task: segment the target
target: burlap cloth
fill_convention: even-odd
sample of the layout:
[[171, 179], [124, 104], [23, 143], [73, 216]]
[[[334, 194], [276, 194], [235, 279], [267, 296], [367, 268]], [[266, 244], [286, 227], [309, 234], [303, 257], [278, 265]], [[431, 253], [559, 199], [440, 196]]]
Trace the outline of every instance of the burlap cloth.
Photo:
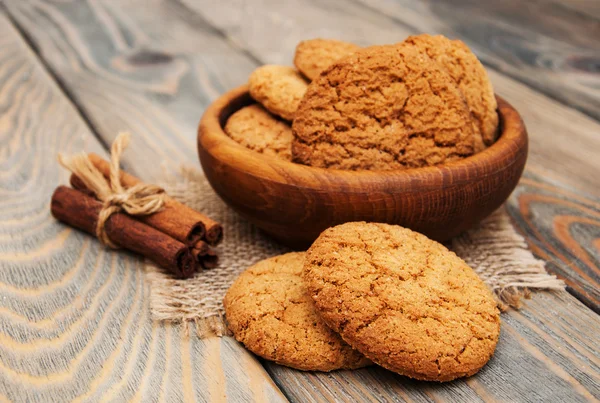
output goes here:
[[[200, 337], [227, 335], [222, 301], [227, 289], [239, 274], [248, 267], [261, 260], [288, 251], [288, 249], [269, 238], [227, 206], [212, 189], [203, 174], [194, 168], [182, 168], [180, 173], [160, 183], [169, 195], [222, 223], [225, 235], [222, 244], [218, 246], [219, 264], [217, 268], [204, 271], [187, 280], [177, 280], [149, 262], [146, 266], [147, 280], [151, 282], [151, 314], [155, 320], [179, 323], [189, 330], [189, 324], [193, 322]], [[519, 308], [523, 297], [527, 297], [531, 289], [564, 289], [564, 282], [546, 272], [542, 261], [535, 258], [529, 250], [524, 239], [513, 227], [505, 210], [501, 208], [473, 229], [449, 242], [448, 246], [471, 266], [494, 293], [501, 309]]]

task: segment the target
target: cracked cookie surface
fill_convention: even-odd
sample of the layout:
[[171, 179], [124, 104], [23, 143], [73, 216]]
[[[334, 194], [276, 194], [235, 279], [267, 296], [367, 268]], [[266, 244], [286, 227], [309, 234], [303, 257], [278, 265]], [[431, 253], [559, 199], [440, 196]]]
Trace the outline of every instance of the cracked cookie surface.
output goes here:
[[352, 54], [360, 49], [359, 45], [337, 40], [316, 38], [318, 39], [307, 40], [300, 42], [296, 48], [294, 60], [294, 64], [299, 71], [310, 80], [314, 80], [319, 74], [334, 62], [345, 56]]
[[225, 132], [234, 140], [240, 144], [250, 149], [266, 155], [275, 156], [290, 161], [291, 159], [291, 146], [293, 138], [291, 127], [287, 123], [276, 118], [261, 106], [257, 104], [254, 104], [241, 109], [229, 117], [225, 126]]
[[248, 83], [250, 95], [272, 113], [289, 121], [293, 120], [299, 104], [307, 89], [308, 84], [298, 71], [292, 67], [275, 65], [265, 65], [258, 68], [251, 73]]
[[408, 37], [404, 42], [412, 45], [424, 52], [430, 57], [444, 67], [457, 84], [464, 95], [474, 121], [476, 130], [481, 136], [485, 144], [489, 146], [496, 140], [498, 125], [497, 103], [492, 85], [484, 67], [475, 55], [471, 51], [465, 43], [459, 40], [451, 40], [441, 35], [432, 36], [427, 34]]
[[354, 170], [385, 170], [429, 166], [454, 161], [473, 154], [475, 149], [475, 137], [470, 114], [463, 95], [448, 74], [425, 54], [410, 46], [401, 44], [365, 48], [332, 64], [315, 80], [311, 83], [297, 111], [292, 127], [295, 136], [292, 147], [293, 161], [318, 167]]
[[304, 267], [304, 276], [307, 288], [321, 316], [332, 329], [339, 333], [345, 341], [376, 363], [397, 373], [421, 380], [447, 381], [476, 373], [492, 356], [498, 340], [500, 328], [499, 312], [491, 292], [471, 268], [453, 253], [440, 244], [416, 232], [394, 225], [357, 222], [344, 224], [325, 230], [308, 250]]
[[224, 303], [228, 324], [236, 339], [242, 343], [252, 352], [262, 357], [296, 369], [307, 370], [329, 371], [342, 368], [351, 369], [369, 365], [370, 361], [347, 344], [322, 321], [315, 311], [314, 305], [306, 290], [302, 277], [302, 272], [305, 253], [293, 252], [264, 260], [251, 267], [241, 274], [227, 292]]

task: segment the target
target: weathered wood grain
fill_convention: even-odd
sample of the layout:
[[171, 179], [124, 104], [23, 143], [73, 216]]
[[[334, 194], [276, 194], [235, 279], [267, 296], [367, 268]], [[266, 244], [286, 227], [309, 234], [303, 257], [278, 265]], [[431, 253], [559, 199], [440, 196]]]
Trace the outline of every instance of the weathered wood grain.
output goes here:
[[[570, 292], [596, 312], [600, 313], [597, 301], [600, 301], [600, 264], [598, 243], [600, 239], [600, 201], [551, 183], [536, 171], [532, 170], [527, 173], [514, 193], [509, 204], [509, 211], [521, 232], [525, 234], [534, 253], [548, 262], [546, 267], [565, 279]], [[539, 216], [550, 216], [553, 220], [539, 220]]]
[[502, 314], [501, 336], [495, 356], [481, 372], [468, 380], [441, 384], [413, 381], [380, 368], [371, 367], [353, 371], [339, 371], [328, 374], [303, 373], [265, 361], [266, 367], [292, 401], [318, 401], [322, 400], [353, 401], [412, 401], [419, 402], [444, 400], [451, 401], [595, 401], [600, 393], [600, 355], [597, 350], [593, 327], [583, 329], [583, 334], [572, 327], [575, 322], [590, 320], [597, 323], [597, 315], [588, 310], [582, 315], [581, 304], [566, 293], [536, 293], [525, 309]]
[[517, 0], [507, 0], [496, 2], [482, 2], [474, 0], [447, 1], [439, 0], [428, 0], [424, 2], [416, 2], [408, 0], [358, 0], [367, 10], [379, 12], [380, 19], [388, 19], [413, 31], [439, 33], [452, 37], [458, 37], [468, 43], [488, 66], [492, 66], [503, 73], [535, 88], [539, 91], [568, 105], [573, 106], [600, 120], [600, 66], [600, 43], [597, 39], [600, 35], [600, 21], [585, 14], [563, 5], [567, 3], [544, 0], [529, 1], [525, 3]]
[[[162, 163], [175, 165], [197, 161], [194, 128], [198, 122], [203, 108], [227, 89], [243, 84], [256, 63], [246, 56], [231, 51], [228, 43], [217, 36], [210, 27], [205, 26], [177, 2], [150, 1], [146, 2], [75, 2], [71, 1], [49, 2], [27, 0], [6, 3], [9, 13], [34, 41], [49, 68], [81, 109], [106, 144], [110, 144], [119, 131], [126, 130], [132, 132], [134, 152], [127, 152], [124, 158], [126, 170], [138, 171], [140, 179], [147, 180], [163, 173]], [[29, 29], [35, 25], [44, 26], [47, 33]], [[110, 118], [106, 118], [106, 111], [112, 111]]]
[[[568, 45], [574, 49], [578, 48], [585, 52], [587, 50], [595, 50], [600, 47], [594, 39], [600, 34], [600, 22], [590, 15], [588, 10], [594, 8], [590, 1], [588, 5], [580, 4], [579, 6], [570, 0], [536, 0], [530, 1], [524, 6], [522, 2], [511, 0], [486, 4], [469, 0], [461, 0], [454, 3], [457, 9], [476, 18], [491, 18], [496, 21], [496, 25], [507, 27], [505, 32], [518, 32], [523, 34], [527, 41], [523, 46], [537, 50], [537, 53], [542, 53], [548, 50], [545, 46], [544, 40], [554, 41], [550, 45], [559, 44]], [[555, 68], [560, 69], [568, 66], [551, 66], [538, 64], [538, 68], [549, 69]], [[432, 8], [442, 2], [435, 0], [431, 2]], [[511, 49], [513, 53], [518, 53], [520, 47]], [[441, 18], [443, 14], [437, 13]]]
[[[287, 12], [275, 3], [266, 6], [252, 2], [224, 3], [216, 1], [202, 7], [205, 16], [219, 26], [216, 30], [190, 8], [173, 2], [88, 3], [84, 2], [48, 4], [24, 2], [8, 5], [11, 14], [32, 39], [45, 61], [50, 65], [106, 142], [121, 128], [140, 128], [140, 134], [152, 147], [144, 148], [144, 154], [129, 155], [126, 160], [139, 170], [139, 175], [150, 178], [160, 160], [191, 162], [190, 149], [176, 154], [171, 148], [184, 147], [195, 135], [196, 122], [207, 102], [225, 90], [243, 82], [256, 63], [245, 47], [265, 61], [290, 63], [295, 40], [311, 36], [364, 37], [365, 41], [390, 42], [390, 38], [401, 35], [395, 25], [378, 24], [380, 17], [362, 16], [335, 4], [289, 3]], [[565, 401], [586, 401], [600, 398], [598, 378], [598, 317], [566, 293], [539, 293], [524, 310], [505, 315], [502, 339], [496, 358], [483, 372], [469, 380], [440, 385], [414, 383], [376, 368], [350, 373], [316, 374], [302, 373], [268, 363], [268, 370], [292, 400], [307, 401], [323, 399], [363, 399], [401, 401], [453, 400], [479, 397], [486, 400], [561, 399]], [[552, 186], [571, 180], [574, 187], [596, 194], [599, 178], [573, 176], [574, 171], [596, 172], [598, 162], [592, 158], [597, 142], [594, 137], [599, 125], [581, 114], [550, 100], [514, 81], [494, 73], [493, 78], [501, 93], [520, 109], [536, 128], [532, 136], [537, 148], [532, 154], [530, 169], [540, 171]], [[152, 55], [137, 53], [133, 60], [180, 60], [186, 74], [176, 75], [177, 69], [155, 70], [146, 63], [127, 63], [127, 68], [116, 70], [112, 66], [145, 39]], [[181, 361], [164, 358], [188, 354], [176, 343], [161, 358], [166, 378], [145, 385], [156, 385], [157, 396], [182, 397], [162, 391], [161, 386], [180, 374]], [[215, 386], [240, 375], [255, 376], [232, 365], [222, 372], [203, 367]], [[221, 341], [221, 358], [227, 350], [236, 354], [242, 351], [230, 338]], [[157, 96], [155, 88], [163, 88], [169, 82], [171, 92]], [[546, 160], [545, 155], [571, 157], [569, 161]], [[216, 49], [220, 52], [216, 61], [205, 55]], [[200, 368], [206, 361], [192, 361], [193, 368]], [[553, 217], [534, 217], [549, 223]], [[169, 347], [177, 337], [169, 333]], [[233, 354], [223, 362], [236, 362]], [[214, 357], [214, 351], [209, 349], [204, 352]], [[173, 54], [170, 46], [181, 51]], [[154, 83], [150, 90], [145, 82]]]
[[129, 253], [108, 251], [89, 236], [60, 224], [50, 216], [49, 198], [57, 184], [68, 182], [68, 173], [59, 168], [56, 158], [58, 152], [72, 153], [83, 148], [105, 154], [103, 149], [70, 102], [56, 85], [5, 16], [0, 14], [0, 401], [67, 401], [128, 400], [147, 401], [191, 399], [221, 401], [226, 397], [232, 400], [285, 401], [284, 397], [255, 358], [242, 349], [232, 350], [229, 339], [202, 340], [186, 336], [177, 327], [156, 325], [150, 318], [148, 286], [145, 282], [142, 262]]
[[573, 11], [582, 15], [586, 17], [593, 18], [600, 21], [600, 3], [595, 0], [545, 0], [551, 2], [565, 9]]
[[[210, 7], [200, 7], [194, 2], [186, 2], [189, 8], [201, 13], [227, 35], [246, 47], [266, 63], [290, 64], [292, 60], [295, 46], [299, 41], [308, 37], [323, 36], [343, 39], [360, 44], [396, 42], [415, 32], [412, 28], [398, 24], [358, 4], [335, 1], [312, 3], [291, 0], [285, 3], [266, 0], [257, 5], [253, 2], [240, 2], [232, 13], [224, 2], [219, 2]], [[585, 173], [600, 172], [600, 162], [596, 156], [600, 153], [600, 144], [597, 138], [600, 127], [598, 122], [571, 108], [565, 106], [514, 80], [489, 68], [490, 76], [497, 93], [513, 104], [523, 117], [528, 128], [530, 140], [528, 168], [536, 173], [536, 178], [563, 188], [575, 187], [582, 196], [589, 195], [594, 199], [600, 198], [600, 176]], [[586, 265], [586, 270], [592, 276], [580, 276], [570, 269], [571, 260], [556, 260], [549, 268], [569, 280], [570, 285], [581, 284], [570, 289], [589, 306], [600, 312], [600, 293], [597, 286], [600, 270], [596, 262], [600, 259], [600, 250], [592, 248], [589, 252], [593, 258], [577, 263]], [[537, 214], [527, 218], [536, 231], [527, 231], [531, 243], [538, 244], [542, 249], [548, 246], [541, 238], [555, 236], [552, 232], [554, 215], [559, 214], [557, 209], [550, 209], [544, 214]], [[413, 1], [410, 6], [400, 8], [398, 12], [406, 18], [426, 18], [410, 7], [426, 7]], [[524, 228], [524, 218], [514, 207], [511, 212], [519, 227]], [[275, 43], [267, 38], [274, 36], [272, 32], [281, 32], [281, 39]], [[255, 11], [260, 8], [269, 10], [269, 19]], [[546, 249], [546, 254], [537, 253], [545, 257], [553, 254]], [[336, 13], [335, 24], [330, 17], [331, 13]], [[516, 197], [510, 199], [510, 205], [516, 204]], [[253, 17], [247, 21], [243, 18], [245, 14]]]

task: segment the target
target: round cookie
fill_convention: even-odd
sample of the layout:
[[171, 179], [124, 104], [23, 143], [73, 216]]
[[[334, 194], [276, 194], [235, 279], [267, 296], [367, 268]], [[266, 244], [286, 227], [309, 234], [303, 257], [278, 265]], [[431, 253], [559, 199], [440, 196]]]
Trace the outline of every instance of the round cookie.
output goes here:
[[339, 60], [326, 69], [310, 85], [298, 109], [292, 127], [295, 137], [292, 147], [293, 161], [319, 167], [352, 170], [387, 170], [436, 165], [460, 159], [474, 153], [475, 139], [470, 114], [462, 94], [447, 72], [440, 66], [414, 47], [406, 45], [391, 45], [366, 48]]
[[248, 84], [250, 95], [272, 113], [290, 121], [294, 119], [295, 114], [299, 104], [306, 91], [308, 85], [302, 76], [293, 67], [273, 65], [266, 65], [258, 68], [250, 75]]
[[297, 46], [294, 59], [294, 64], [299, 71], [311, 81], [315, 79], [320, 73], [334, 62], [345, 56], [349, 55], [359, 50], [361, 48], [354, 44], [342, 41], [330, 39], [321, 39], [319, 38], [300, 42]]
[[360, 222], [339, 225], [324, 231], [307, 252], [304, 269], [305, 284], [321, 316], [332, 329], [339, 333], [345, 341], [376, 363], [397, 373], [421, 380], [447, 381], [474, 374], [487, 363], [493, 354], [499, 337], [500, 325], [499, 312], [491, 292], [471, 268], [453, 253], [440, 244], [418, 233], [398, 226]]
[[412, 45], [426, 54], [445, 68], [458, 85], [464, 95], [474, 121], [477, 130], [481, 135], [485, 144], [489, 146], [495, 141], [497, 135], [498, 123], [497, 104], [492, 85], [484, 67], [478, 59], [471, 51], [465, 43], [459, 40], [451, 40], [441, 35], [433, 36], [426, 34], [408, 37], [404, 42]]
[[308, 295], [302, 277], [302, 272], [305, 253], [298, 252], [281, 255], [261, 261], [243, 272], [229, 289], [224, 299], [224, 303], [228, 324], [236, 339], [242, 343], [252, 352], [262, 357], [293, 368], [305, 370], [329, 371], [342, 368], [350, 369], [362, 367], [370, 364], [369, 360], [345, 343], [339, 336], [326, 326], [316, 313], [313, 302]]
[[284, 122], [276, 118], [258, 104], [253, 104], [239, 110], [229, 117], [225, 126], [225, 131], [233, 140], [250, 149], [264, 154], [278, 157], [290, 161], [291, 159], [291, 146], [293, 138], [291, 127]]

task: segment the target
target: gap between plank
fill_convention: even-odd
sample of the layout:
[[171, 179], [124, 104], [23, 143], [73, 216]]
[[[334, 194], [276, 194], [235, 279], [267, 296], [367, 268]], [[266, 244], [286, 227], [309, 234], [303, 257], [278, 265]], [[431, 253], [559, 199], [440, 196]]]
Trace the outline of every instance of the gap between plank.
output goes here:
[[[519, 77], [509, 72], [504, 71], [494, 64], [488, 61], [480, 60], [484, 66], [512, 79], [520, 83], [537, 92], [542, 94], [548, 98], [553, 100], [568, 108], [576, 110], [581, 113], [599, 123], [600, 119], [584, 109], [567, 103], [556, 96], [546, 91], [541, 87], [539, 88], [531, 84]], [[408, 28], [416, 33], [420, 32], [420, 29], [401, 20], [393, 16], [386, 14], [377, 8], [358, 0], [348, 0], [356, 5], [386, 18], [395, 24]]]
[[108, 153], [110, 149], [110, 145], [100, 136], [98, 131], [92, 121], [88, 117], [83, 108], [78, 103], [76, 98], [59, 75], [44, 58], [33, 38], [29, 35], [12, 15], [2, 0], [0, 0], [0, 11], [4, 14], [20, 37], [35, 56], [42, 68], [56, 85], [64, 96], [69, 104], [73, 107], [78, 115], [95, 138]]
[[199, 23], [207, 28], [213, 34], [221, 38], [235, 51], [245, 56], [253, 62], [259, 67], [266, 63], [248, 49], [242, 46], [227, 35], [225, 30], [222, 29], [211, 23], [202, 15], [189, 7], [180, 0], [174, 0], [172, 3], [183, 10], [182, 17], [187, 19], [191, 16]]
[[[72, 105], [76, 112], [93, 135], [108, 153], [111, 147], [103, 138], [83, 108], [77, 103], [77, 98], [60, 76], [44, 58], [40, 50], [35, 41], [11, 14], [2, 0], [0, 0], [0, 11], [4, 14], [19, 36], [36, 57], [36, 58], [44, 70], [59, 89], [69, 103]], [[196, 22], [204, 26], [215, 35], [222, 38], [233, 50], [244, 55], [258, 66], [265, 64], [247, 49], [240, 46], [229, 38], [221, 29], [211, 24], [202, 16], [190, 9], [179, 1], [177, 0], [173, 2], [181, 7], [188, 16], [192, 15]], [[290, 402], [290, 397], [278, 382], [277, 378], [274, 378], [265, 365], [260, 362], [268, 375], [285, 398]]]

